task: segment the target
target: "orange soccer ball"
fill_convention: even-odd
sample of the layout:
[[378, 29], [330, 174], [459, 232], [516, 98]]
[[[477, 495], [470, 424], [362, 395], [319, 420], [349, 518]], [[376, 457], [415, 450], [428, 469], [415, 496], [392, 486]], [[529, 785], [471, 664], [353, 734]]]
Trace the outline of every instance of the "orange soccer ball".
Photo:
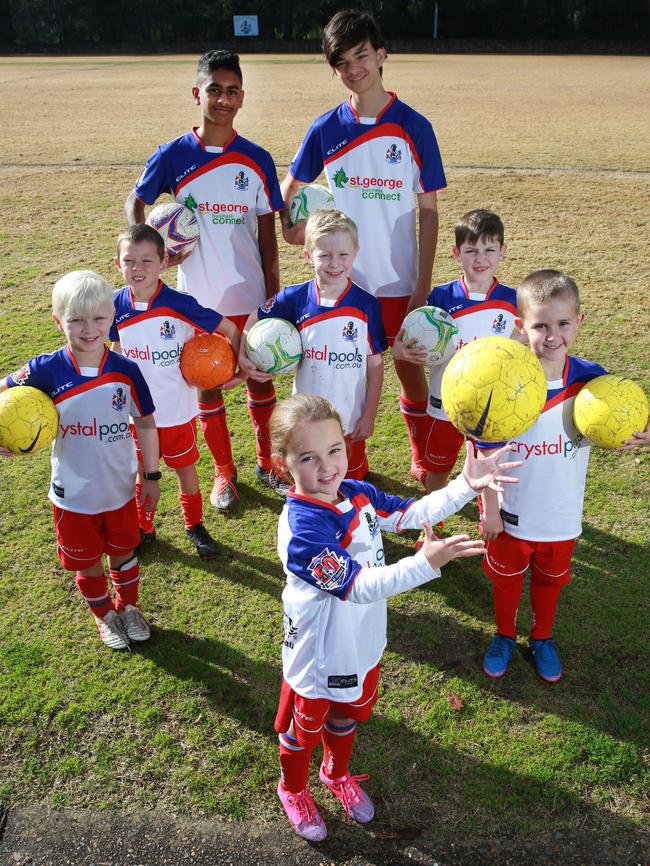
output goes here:
[[204, 389], [211, 389], [222, 385], [233, 377], [236, 367], [236, 357], [228, 340], [221, 334], [208, 334], [204, 333], [193, 337], [183, 347], [180, 364], [182, 375], [189, 384]]

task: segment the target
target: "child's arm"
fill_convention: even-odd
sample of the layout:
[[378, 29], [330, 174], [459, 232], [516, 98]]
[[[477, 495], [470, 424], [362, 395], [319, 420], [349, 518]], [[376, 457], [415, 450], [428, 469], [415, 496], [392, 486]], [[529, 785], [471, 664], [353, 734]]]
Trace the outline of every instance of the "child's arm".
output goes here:
[[281, 211], [280, 216], [283, 237], [287, 243], [297, 245], [304, 245], [305, 231], [305, 221], [301, 221], [292, 226], [289, 217], [289, 208], [292, 199], [302, 184], [299, 180], [295, 179], [289, 171], [281, 184], [281, 191], [285, 206], [283, 211]]
[[416, 308], [425, 304], [431, 289], [432, 274], [437, 244], [439, 220], [438, 216], [437, 191], [417, 195], [419, 214], [419, 265], [417, 282], [408, 304], [407, 313]]
[[251, 378], [256, 381], [263, 382], [269, 381], [273, 378], [272, 374], [261, 371], [250, 361], [246, 354], [246, 338], [248, 333], [253, 326], [259, 319], [257, 309], [250, 314], [244, 327], [241, 338], [238, 361], [241, 372], [246, 379]]
[[[481, 537], [484, 541], [494, 540], [504, 530], [503, 521], [501, 517], [497, 490], [486, 488], [481, 492], [482, 507], [482, 513], [480, 521], [479, 530]], [[486, 458], [496, 453], [493, 449], [481, 451], [481, 459]]]
[[[240, 335], [237, 327], [228, 317], [223, 317], [215, 332], [224, 336], [229, 342], [239, 363]], [[244, 377], [239, 373], [235, 373], [232, 378], [220, 386], [224, 390], [230, 390], [242, 384]]]
[[619, 448], [619, 450], [631, 450], [637, 447], [646, 446], [650, 446], [650, 418], [644, 431], [637, 431], [632, 434], [632, 438], [625, 441], [622, 444]]
[[258, 241], [262, 268], [264, 275], [266, 291], [266, 297], [269, 298], [278, 293], [280, 287], [279, 280], [279, 261], [278, 248], [275, 227], [275, 213], [269, 213], [257, 217]]
[[364, 440], [373, 435], [374, 425], [380, 399], [384, 371], [382, 353], [376, 353], [367, 357], [366, 403], [364, 412], [355, 429], [348, 437], [352, 440]]
[[[159, 443], [158, 434], [153, 414], [142, 417], [135, 417], [133, 421], [137, 431], [138, 439], [143, 460], [144, 473], [157, 472], [159, 468]], [[160, 495], [159, 482], [143, 479], [140, 497], [140, 505], [150, 504], [153, 509], [158, 502]]]
[[391, 350], [395, 360], [405, 361], [420, 365], [425, 365], [428, 353], [426, 347], [417, 344], [417, 338], [413, 337], [407, 342], [403, 342], [404, 328], [400, 328], [397, 334]]

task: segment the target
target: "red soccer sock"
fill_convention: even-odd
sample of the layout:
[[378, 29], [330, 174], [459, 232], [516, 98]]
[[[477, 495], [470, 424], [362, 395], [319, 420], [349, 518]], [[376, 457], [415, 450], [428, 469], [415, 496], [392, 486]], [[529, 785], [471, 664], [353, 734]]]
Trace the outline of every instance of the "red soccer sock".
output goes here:
[[204, 437], [213, 458], [217, 471], [230, 477], [235, 473], [231, 447], [230, 436], [227, 425], [225, 406], [222, 395], [217, 400], [211, 403], [199, 403], [199, 417]]
[[78, 572], [75, 577], [76, 584], [81, 595], [94, 615], [102, 619], [110, 609], [114, 609], [113, 603], [108, 593], [108, 586], [106, 577], [104, 574], [97, 576], [85, 576]]
[[269, 471], [273, 469], [271, 457], [271, 448], [269, 426], [270, 417], [276, 404], [276, 394], [273, 388], [271, 393], [259, 395], [247, 390], [247, 403], [250, 419], [255, 433], [257, 462], [264, 470]]
[[115, 606], [118, 611], [122, 610], [129, 604], [138, 606], [140, 574], [140, 567], [137, 557], [134, 556], [124, 563], [118, 568], [114, 569], [110, 569], [110, 576], [113, 584], [115, 595]]
[[406, 425], [409, 437], [412, 457], [411, 468], [411, 474], [423, 483], [426, 478], [425, 456], [427, 443], [433, 420], [427, 413], [427, 401], [414, 401], [400, 395], [400, 410]]
[[492, 569], [484, 558], [483, 567], [492, 584], [496, 625], [498, 634], [516, 639], [516, 626], [517, 614], [523, 588], [524, 573], [506, 576], [499, 574]]
[[324, 749], [323, 760], [325, 771], [330, 778], [339, 778], [347, 772], [356, 734], [356, 721], [345, 725], [336, 725], [328, 720], [323, 727], [322, 740]]
[[198, 523], [202, 523], [203, 518], [202, 495], [200, 491], [194, 494], [189, 494], [179, 493], [179, 501], [182, 509], [184, 520], [185, 529], [190, 529]]
[[299, 745], [295, 738], [290, 737], [287, 733], [279, 734], [281, 777], [282, 785], [285, 790], [295, 793], [303, 790], [308, 785], [309, 766], [312, 750]]
[[154, 520], [156, 509], [141, 505], [140, 503], [141, 483], [136, 483], [136, 506], [137, 510], [139, 527], [146, 533], [151, 533], [154, 529]]
[[531, 569], [531, 578], [530, 593], [532, 613], [532, 624], [530, 636], [532, 640], [541, 640], [550, 638], [561, 591], [564, 585], [568, 583], [568, 574], [558, 579]]

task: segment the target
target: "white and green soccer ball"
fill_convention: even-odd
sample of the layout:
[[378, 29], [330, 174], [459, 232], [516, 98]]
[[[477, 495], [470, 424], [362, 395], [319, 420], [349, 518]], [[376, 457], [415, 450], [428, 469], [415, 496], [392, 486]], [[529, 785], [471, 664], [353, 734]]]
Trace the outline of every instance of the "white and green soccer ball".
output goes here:
[[283, 319], [271, 317], [257, 321], [247, 334], [246, 343], [246, 354], [249, 360], [261, 371], [275, 375], [292, 370], [298, 365], [302, 357], [302, 342], [299, 332], [292, 323]]
[[328, 207], [334, 207], [334, 202], [333, 197], [329, 189], [321, 184], [313, 183], [301, 187], [291, 201], [289, 209], [289, 218], [292, 225], [307, 219], [311, 214], [320, 209]]
[[452, 317], [448, 312], [439, 308], [430, 306], [421, 306], [411, 311], [405, 318], [402, 324], [404, 329], [403, 342], [407, 342], [415, 338], [418, 346], [426, 347], [428, 353], [426, 362], [428, 366], [445, 363], [452, 358], [458, 348], [458, 330]]

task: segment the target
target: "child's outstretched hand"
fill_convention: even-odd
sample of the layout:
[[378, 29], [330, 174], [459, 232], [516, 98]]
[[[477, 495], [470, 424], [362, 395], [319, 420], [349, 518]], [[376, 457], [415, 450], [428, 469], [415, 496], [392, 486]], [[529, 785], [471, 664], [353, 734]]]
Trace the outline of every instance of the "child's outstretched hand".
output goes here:
[[251, 378], [252, 379], [259, 382], [264, 382], [269, 381], [273, 378], [271, 373], [260, 371], [246, 355], [243, 346], [238, 358], [239, 366], [239, 373], [243, 378], [243, 380]]
[[0, 446], [0, 457], [6, 457], [11, 458], [15, 456], [13, 452], [6, 448], [2, 446]]
[[474, 444], [466, 440], [466, 458], [462, 473], [469, 486], [475, 491], [480, 492], [487, 488], [500, 492], [503, 490], [501, 483], [518, 483], [518, 478], [500, 474], [504, 470], [518, 467], [522, 465], [522, 461], [514, 461], [499, 463], [499, 458], [507, 453], [511, 446], [507, 444], [479, 460], [477, 456]]
[[439, 569], [453, 559], [485, 554], [485, 547], [482, 540], [470, 540], [469, 535], [458, 535], [447, 538], [441, 539], [436, 536], [429, 522], [423, 521], [422, 524], [426, 537], [421, 550], [425, 555], [430, 566], [435, 569]]
[[404, 328], [400, 328], [395, 338], [394, 344], [391, 349], [394, 359], [408, 362], [420, 365], [425, 365], [428, 353], [425, 347], [417, 344], [417, 338], [412, 338], [406, 342], [403, 342]]
[[634, 432], [631, 439], [626, 440], [619, 446], [619, 450], [631, 450], [637, 447], [646, 446], [650, 446], [650, 422], [645, 430]]

